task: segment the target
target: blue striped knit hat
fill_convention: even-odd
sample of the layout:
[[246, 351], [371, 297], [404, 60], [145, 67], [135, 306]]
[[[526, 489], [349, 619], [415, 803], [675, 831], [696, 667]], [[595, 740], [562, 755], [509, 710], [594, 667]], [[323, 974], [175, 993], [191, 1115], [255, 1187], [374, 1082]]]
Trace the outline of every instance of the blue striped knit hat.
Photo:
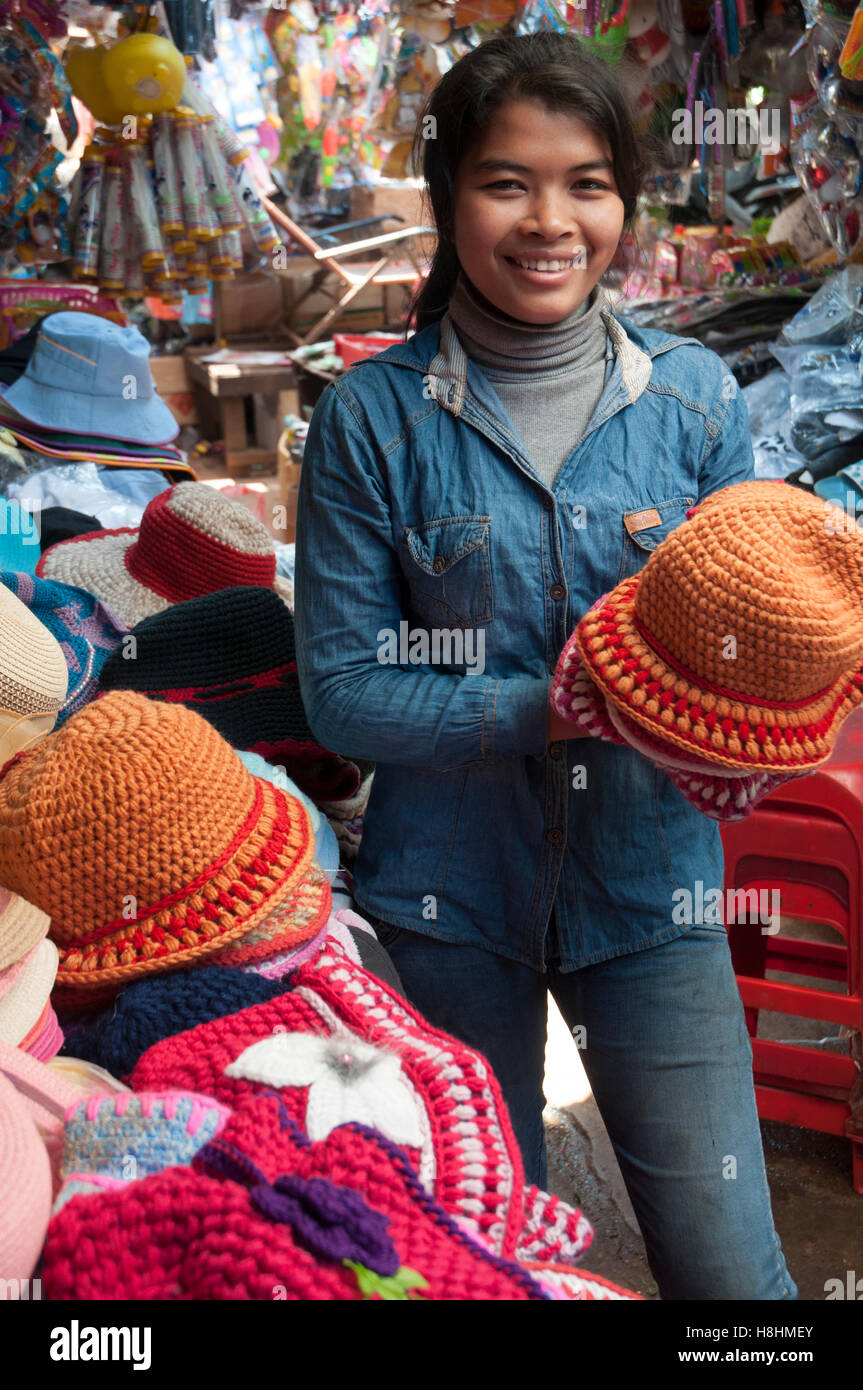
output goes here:
[[123, 636], [128, 630], [116, 615], [92, 594], [83, 589], [18, 571], [4, 570], [0, 574], [0, 582], [28, 607], [34, 615], [56, 638], [62, 650], [69, 672], [67, 695], [57, 716], [55, 727], [60, 727], [68, 717], [95, 698], [99, 676], [105, 662], [113, 651], [121, 645]]

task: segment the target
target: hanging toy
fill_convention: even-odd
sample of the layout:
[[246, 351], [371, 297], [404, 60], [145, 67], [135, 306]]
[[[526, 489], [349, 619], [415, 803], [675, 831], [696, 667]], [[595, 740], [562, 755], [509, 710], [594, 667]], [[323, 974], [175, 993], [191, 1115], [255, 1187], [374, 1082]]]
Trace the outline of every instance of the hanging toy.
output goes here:
[[87, 108], [98, 122], [111, 126], [119, 125], [129, 108], [115, 103], [106, 89], [103, 71], [103, 61], [108, 50], [105, 46], [87, 47], [77, 45], [68, 49], [64, 63], [67, 78], [74, 94]]
[[153, 33], [136, 33], [120, 41], [105, 52], [102, 62], [104, 83], [112, 102], [125, 113], [135, 114], [158, 113], [175, 108], [180, 102], [186, 77], [186, 71], [182, 56], [173, 44]]

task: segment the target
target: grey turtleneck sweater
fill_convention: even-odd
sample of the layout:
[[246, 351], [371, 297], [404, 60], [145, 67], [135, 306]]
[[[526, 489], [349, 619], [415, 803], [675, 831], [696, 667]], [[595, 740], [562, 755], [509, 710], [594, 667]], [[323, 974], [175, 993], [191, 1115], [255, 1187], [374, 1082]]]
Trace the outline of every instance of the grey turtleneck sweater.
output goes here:
[[507, 315], [487, 301], [461, 271], [447, 307], [454, 327], [467, 355], [477, 363], [499, 397], [523, 445], [526, 456], [545, 484], [551, 488], [562, 466], [579, 442], [599, 401], [604, 386], [607, 331], [599, 311], [608, 304], [600, 286], [569, 316], [553, 324], [533, 325]]

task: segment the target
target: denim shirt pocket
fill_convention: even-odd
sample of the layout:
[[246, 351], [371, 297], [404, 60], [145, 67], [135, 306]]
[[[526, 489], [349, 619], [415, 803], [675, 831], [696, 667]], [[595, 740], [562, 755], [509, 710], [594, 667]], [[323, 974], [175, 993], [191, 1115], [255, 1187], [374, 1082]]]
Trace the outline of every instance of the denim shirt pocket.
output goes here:
[[695, 503], [694, 497], [677, 497], [622, 513], [622, 523], [624, 534], [623, 551], [618, 582], [639, 572], [655, 550], [668, 534], [686, 519], [686, 513]]
[[490, 622], [493, 618], [493, 590], [490, 545], [490, 517], [485, 515], [439, 517], [404, 529], [402, 568], [409, 590], [411, 608], [421, 617], [429, 621], [445, 622], [455, 627], [466, 627]]

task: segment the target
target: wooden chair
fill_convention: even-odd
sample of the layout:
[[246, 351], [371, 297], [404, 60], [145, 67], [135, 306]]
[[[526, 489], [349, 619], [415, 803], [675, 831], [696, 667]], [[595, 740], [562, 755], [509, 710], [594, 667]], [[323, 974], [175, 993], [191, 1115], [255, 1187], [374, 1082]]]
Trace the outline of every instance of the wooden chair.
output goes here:
[[[308, 267], [314, 271], [311, 284], [293, 304], [294, 317], [300, 304], [312, 294], [320, 292], [333, 301], [333, 306], [302, 336], [290, 325], [283, 329], [297, 346], [303, 346], [328, 336], [330, 331], [354, 299], [369, 285], [385, 287], [398, 285], [409, 286], [427, 277], [431, 257], [422, 245], [423, 239], [437, 235], [433, 227], [416, 225], [344, 243], [326, 244], [335, 240], [334, 234], [355, 228], [357, 224], [341, 224], [318, 233], [316, 241], [286, 213], [265, 196], [262, 201], [269, 215], [306, 252], [305, 256], [289, 257], [285, 270]], [[365, 259], [346, 265], [348, 259], [359, 255]], [[378, 223], [388, 219], [382, 217], [365, 220]]]

